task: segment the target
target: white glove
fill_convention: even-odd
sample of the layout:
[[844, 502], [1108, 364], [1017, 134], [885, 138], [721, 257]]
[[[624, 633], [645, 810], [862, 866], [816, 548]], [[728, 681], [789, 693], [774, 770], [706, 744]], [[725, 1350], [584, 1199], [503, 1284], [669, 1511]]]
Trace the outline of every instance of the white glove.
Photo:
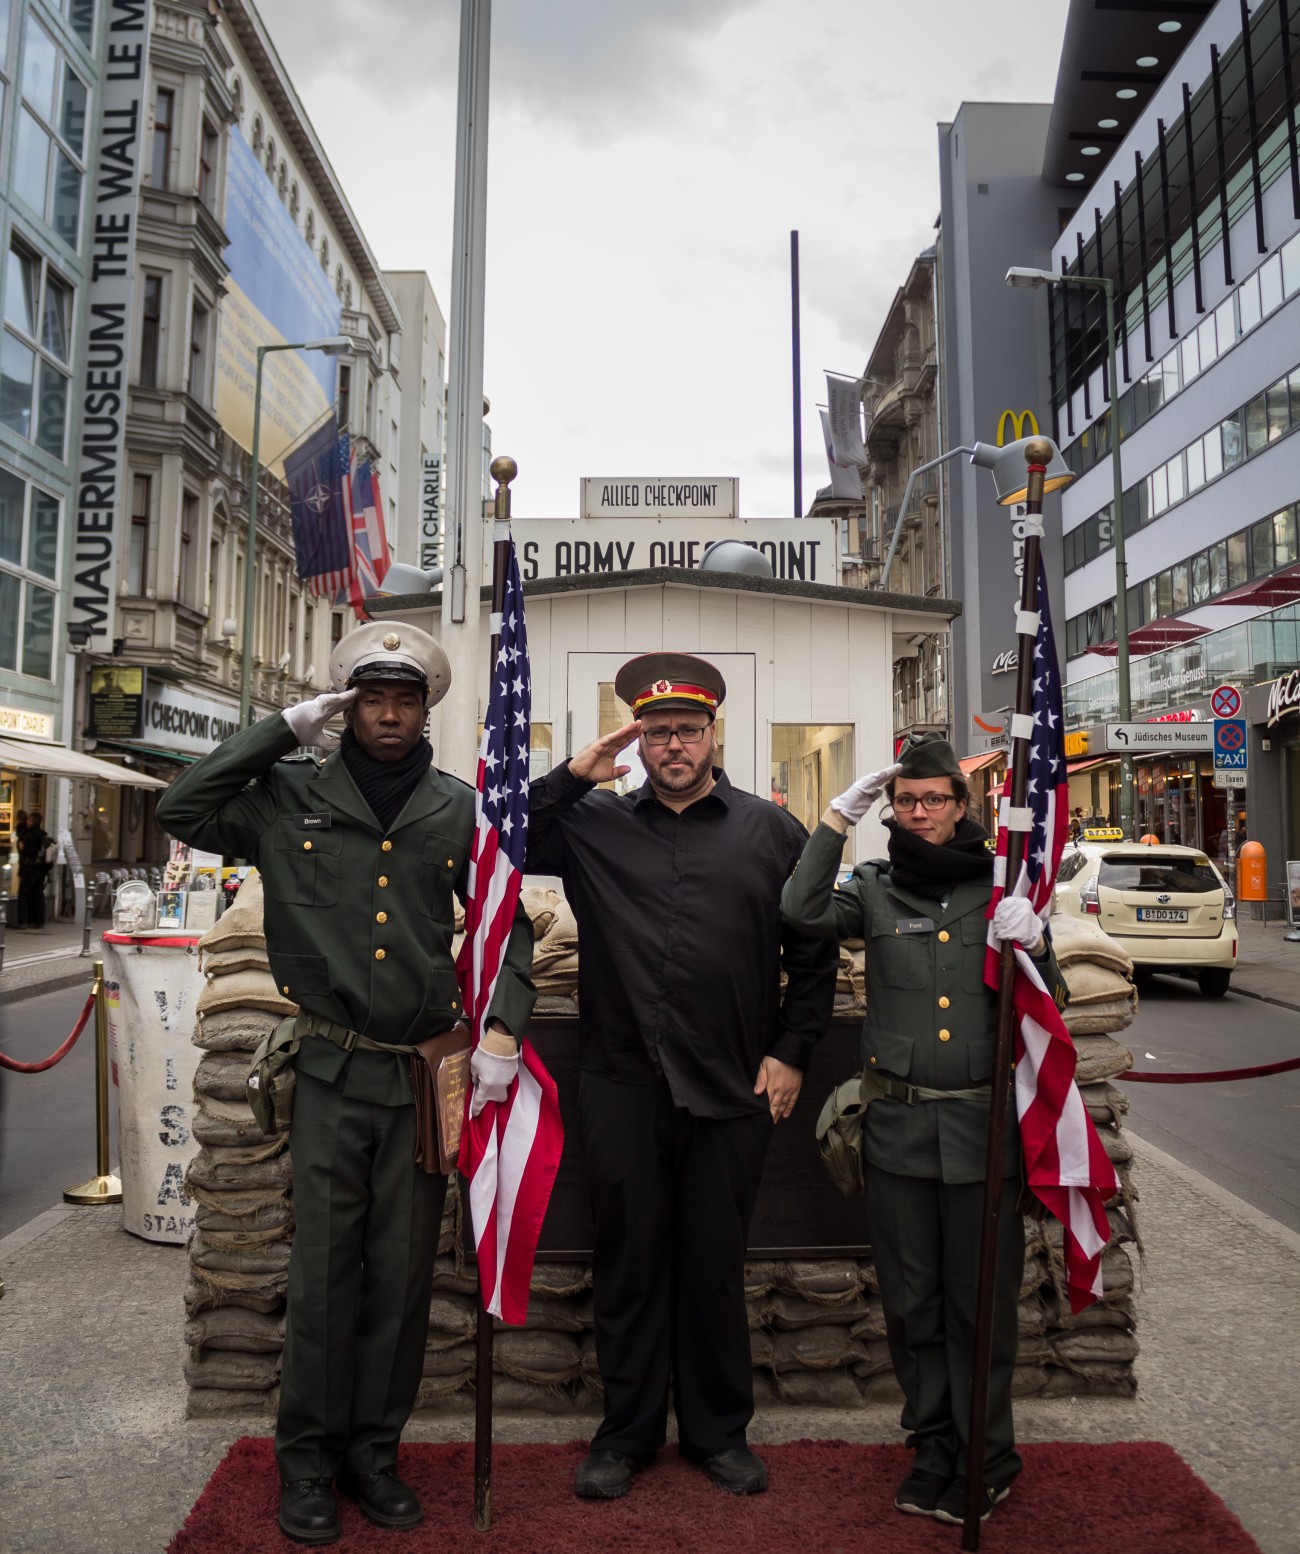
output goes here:
[[1043, 936], [1042, 922], [1029, 901], [1022, 896], [1006, 896], [999, 903], [993, 912], [992, 923], [993, 933], [1000, 940], [1017, 942], [1033, 952], [1041, 943]]
[[335, 748], [338, 741], [332, 736], [324, 736], [325, 725], [335, 715], [353, 702], [358, 694], [356, 687], [340, 692], [324, 692], [311, 699], [282, 709], [282, 716], [302, 747]]
[[901, 764], [895, 763], [875, 772], [868, 773], [859, 779], [847, 790], [830, 801], [830, 807], [838, 813], [851, 825], [858, 823], [884, 791], [887, 785], [901, 769]]
[[507, 1057], [486, 1050], [481, 1041], [471, 1055], [470, 1065], [473, 1084], [470, 1117], [477, 1117], [488, 1101], [504, 1102], [518, 1071], [519, 1061], [518, 1050], [513, 1056]]

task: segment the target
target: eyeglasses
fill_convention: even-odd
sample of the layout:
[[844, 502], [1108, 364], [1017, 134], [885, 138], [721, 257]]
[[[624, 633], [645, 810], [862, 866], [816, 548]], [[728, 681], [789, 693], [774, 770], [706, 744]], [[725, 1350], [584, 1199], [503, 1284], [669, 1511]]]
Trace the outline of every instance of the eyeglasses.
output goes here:
[[942, 809], [950, 802], [958, 802], [954, 794], [942, 794], [930, 792], [919, 796], [910, 793], [896, 795], [892, 801], [893, 808], [898, 812], [909, 813], [914, 810], [918, 802], [928, 811], [936, 812]]
[[675, 736], [683, 746], [692, 746], [697, 744], [704, 738], [708, 725], [701, 726], [688, 726], [669, 729], [659, 728], [642, 730], [642, 737], [649, 746], [655, 747], [666, 746]]

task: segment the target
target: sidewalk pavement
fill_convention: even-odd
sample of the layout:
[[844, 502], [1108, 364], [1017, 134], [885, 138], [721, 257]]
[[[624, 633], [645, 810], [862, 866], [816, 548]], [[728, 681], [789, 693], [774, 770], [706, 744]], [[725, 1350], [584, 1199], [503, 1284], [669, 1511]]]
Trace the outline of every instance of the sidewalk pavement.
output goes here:
[[[147, 1554], [164, 1548], [230, 1444], [242, 1434], [268, 1435], [272, 1421], [262, 1413], [186, 1421], [182, 1297], [188, 1266], [184, 1249], [151, 1245], [124, 1232], [114, 1208], [55, 1208], [0, 1241], [0, 1268], [8, 1287], [0, 1308], [0, 1545], [5, 1554]], [[1300, 1237], [1132, 1135], [1146, 1258], [1140, 1275], [1138, 1393], [1134, 1399], [1027, 1399], [1016, 1405], [1021, 1440], [1162, 1441], [1170, 1443], [1229, 1505], [1267, 1554], [1293, 1554], [1300, 1545], [1300, 1498], [1295, 1491], [1295, 1448], [1300, 1432]], [[761, 1410], [749, 1432], [754, 1445], [810, 1437], [881, 1443], [902, 1440], [894, 1407], [877, 1405], [854, 1410], [771, 1407]], [[589, 1436], [597, 1420], [587, 1413], [544, 1417], [498, 1412], [494, 1435], [501, 1442], [569, 1440]], [[419, 1413], [406, 1431], [410, 1440], [464, 1440], [473, 1436], [470, 1416]], [[896, 1513], [883, 1504], [863, 1507], [864, 1539], [887, 1551]], [[276, 1529], [267, 1525], [266, 1550], [285, 1547]], [[472, 1517], [472, 1485], [465, 1479], [465, 1525]]]

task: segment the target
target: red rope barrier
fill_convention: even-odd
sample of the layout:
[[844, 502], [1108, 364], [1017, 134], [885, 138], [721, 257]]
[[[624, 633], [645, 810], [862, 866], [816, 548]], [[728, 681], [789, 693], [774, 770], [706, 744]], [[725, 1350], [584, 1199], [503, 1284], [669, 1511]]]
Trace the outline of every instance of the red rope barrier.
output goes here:
[[1257, 1078], [1300, 1069], [1300, 1058], [1265, 1065], [1224, 1071], [1163, 1074], [1130, 1070], [1120, 1075], [1120, 1079], [1132, 1082], [1144, 1082], [1170, 1084], [1209, 1083]]
[[85, 1027], [99, 992], [99, 984], [92, 989], [71, 1033], [65, 1041], [52, 1055], [42, 1062], [30, 1064], [20, 1062], [0, 1052], [0, 1067], [14, 1072], [31, 1074], [43, 1072], [53, 1067], [66, 1056], [75, 1044]]

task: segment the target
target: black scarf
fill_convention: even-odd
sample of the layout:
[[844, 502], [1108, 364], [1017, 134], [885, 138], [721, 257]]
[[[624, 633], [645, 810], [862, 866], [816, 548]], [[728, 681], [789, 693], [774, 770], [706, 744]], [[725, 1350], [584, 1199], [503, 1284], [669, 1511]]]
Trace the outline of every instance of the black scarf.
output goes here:
[[958, 823], [954, 836], [947, 844], [936, 845], [903, 828], [892, 818], [884, 822], [889, 834], [890, 880], [905, 889], [937, 900], [945, 900], [957, 885], [966, 881], [987, 880], [991, 883], [993, 856], [984, 845], [988, 834], [983, 827], [968, 817], [963, 817]]
[[412, 750], [398, 761], [386, 762], [371, 757], [362, 749], [351, 728], [345, 728], [341, 742], [341, 756], [350, 776], [385, 832], [389, 829], [404, 807], [411, 794], [432, 763], [433, 751], [428, 739], [422, 736]]

